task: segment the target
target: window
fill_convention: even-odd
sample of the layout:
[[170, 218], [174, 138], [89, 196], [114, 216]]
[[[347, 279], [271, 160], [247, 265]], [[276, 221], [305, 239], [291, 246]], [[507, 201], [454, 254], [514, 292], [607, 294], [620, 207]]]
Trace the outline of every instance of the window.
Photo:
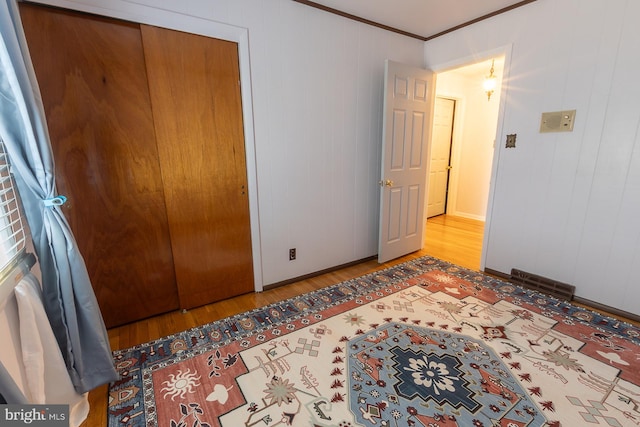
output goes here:
[[15, 188], [15, 182], [11, 173], [11, 168], [8, 155], [6, 151], [4, 142], [0, 137], [0, 277], [8, 267], [12, 265], [25, 250], [25, 230], [21, 213], [20, 201]]

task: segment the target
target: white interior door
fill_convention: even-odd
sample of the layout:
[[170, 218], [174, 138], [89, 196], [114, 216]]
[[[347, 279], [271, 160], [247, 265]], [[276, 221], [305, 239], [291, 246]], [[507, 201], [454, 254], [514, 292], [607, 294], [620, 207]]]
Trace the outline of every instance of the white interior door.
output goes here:
[[436, 97], [433, 113], [433, 129], [430, 152], [430, 164], [428, 184], [427, 218], [445, 213], [446, 209], [447, 194], [450, 166], [450, 159], [455, 101], [451, 99]]
[[417, 68], [391, 61], [385, 61], [385, 77], [382, 160], [379, 245], [378, 262], [385, 262], [422, 248], [424, 227], [426, 219], [425, 212], [426, 181], [428, 170], [428, 143], [431, 127], [431, 113], [433, 101], [434, 75], [431, 71]]

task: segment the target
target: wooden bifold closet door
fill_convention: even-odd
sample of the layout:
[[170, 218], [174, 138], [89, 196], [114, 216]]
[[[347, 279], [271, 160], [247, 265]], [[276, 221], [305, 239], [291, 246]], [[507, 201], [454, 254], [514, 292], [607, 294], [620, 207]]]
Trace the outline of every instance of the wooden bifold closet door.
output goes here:
[[189, 308], [202, 305], [202, 301], [216, 301], [254, 290], [249, 214], [237, 44], [201, 36], [143, 25], [142, 31], [158, 149], [165, 191], [166, 204], [181, 308]]
[[85, 260], [106, 325], [111, 327], [180, 308], [190, 308], [254, 290], [237, 53], [236, 44], [214, 39], [68, 11], [21, 3], [20, 11], [43, 100], [55, 161], [58, 192], [70, 198], [64, 210]]

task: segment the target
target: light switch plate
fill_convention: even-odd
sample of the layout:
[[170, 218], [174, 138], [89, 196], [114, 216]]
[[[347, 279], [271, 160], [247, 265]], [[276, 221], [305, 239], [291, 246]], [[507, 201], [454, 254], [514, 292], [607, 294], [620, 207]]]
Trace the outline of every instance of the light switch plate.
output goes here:
[[573, 131], [576, 112], [576, 110], [564, 110], [566, 111], [548, 112], [542, 113], [540, 128], [540, 133], [561, 132], [569, 132]]

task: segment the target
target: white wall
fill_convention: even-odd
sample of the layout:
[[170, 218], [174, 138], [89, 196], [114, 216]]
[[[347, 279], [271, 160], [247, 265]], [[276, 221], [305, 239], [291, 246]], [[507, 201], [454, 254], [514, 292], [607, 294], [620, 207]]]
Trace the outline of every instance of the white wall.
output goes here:
[[[41, 0], [45, 3], [159, 25], [170, 23], [173, 28], [197, 32], [204, 28], [208, 31], [222, 24], [247, 29], [250, 68], [257, 179], [257, 206], [252, 215], [259, 209], [259, 234], [263, 281], [266, 285], [374, 255], [377, 249], [382, 104], [384, 60], [390, 59], [421, 67], [423, 60], [423, 42], [342, 18], [287, 0], [140, 0], [136, 1], [110, 0]], [[288, 261], [288, 249], [297, 247], [297, 261]]]
[[[485, 255], [487, 268], [508, 272], [513, 266], [577, 285], [577, 295], [638, 314], [640, 291], [632, 267], [640, 262], [640, 148], [638, 141], [640, 114], [637, 46], [640, 40], [640, 2], [633, 0], [542, 0], [424, 43], [330, 15], [288, 0], [139, 0], [155, 4], [153, 8], [122, 0], [45, 0], [51, 4], [147, 22], [170, 22], [177, 27], [188, 26], [193, 17], [205, 18], [205, 26], [215, 27], [220, 23], [247, 29], [252, 93], [262, 267], [265, 285], [375, 254], [377, 237], [379, 160], [381, 126], [383, 61], [387, 58], [413, 65], [437, 66], [508, 45], [512, 45], [502, 127], [498, 131], [498, 168], [494, 182]], [[574, 108], [578, 110], [574, 132], [563, 134], [538, 134], [540, 113]], [[517, 133], [517, 148], [504, 149], [506, 134]], [[289, 263], [287, 256], [289, 247], [298, 248], [298, 260]]]
[[[468, 73], [469, 66], [437, 74], [436, 95], [456, 100], [450, 178], [447, 214], [485, 221], [486, 215], [489, 189], [500, 98], [500, 86], [497, 87], [490, 101], [482, 88], [483, 77], [488, 75], [491, 61], [482, 61], [488, 65], [480, 72]], [[495, 71], [497, 76], [502, 76], [501, 61]]]
[[[504, 122], [498, 133], [499, 157], [485, 251], [487, 268], [505, 272], [515, 267], [576, 285], [578, 296], [640, 315], [640, 289], [635, 268], [640, 262], [640, 84], [638, 80], [640, 32], [640, 2], [633, 0], [539, 0], [528, 5], [426, 43], [425, 58], [427, 66], [433, 67], [508, 45], [512, 46], [509, 78], [505, 90]], [[575, 127], [572, 133], [542, 134], [538, 132], [541, 112], [577, 109]], [[517, 133], [517, 148], [504, 148], [506, 135]]]

